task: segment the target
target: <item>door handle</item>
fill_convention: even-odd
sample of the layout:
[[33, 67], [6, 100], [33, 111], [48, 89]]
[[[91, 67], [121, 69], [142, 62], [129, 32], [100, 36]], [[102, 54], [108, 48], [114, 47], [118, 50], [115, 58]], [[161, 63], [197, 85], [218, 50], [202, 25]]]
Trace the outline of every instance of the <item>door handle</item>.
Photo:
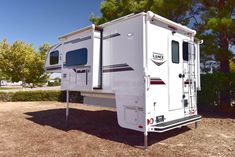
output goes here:
[[184, 78], [186, 76], [183, 74], [179, 74], [179, 78]]

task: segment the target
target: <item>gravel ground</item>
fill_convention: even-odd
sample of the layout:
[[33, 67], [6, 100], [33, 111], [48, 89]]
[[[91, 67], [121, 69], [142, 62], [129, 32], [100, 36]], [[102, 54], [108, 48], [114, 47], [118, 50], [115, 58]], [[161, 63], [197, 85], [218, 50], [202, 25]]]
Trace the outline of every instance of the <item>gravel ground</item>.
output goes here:
[[64, 104], [56, 102], [10, 102], [6, 103], [0, 102], [0, 157], [35, 156], [65, 156], [69, 157], [74, 156], [110, 156], [152, 156], [170, 157], [183, 156], [187, 157], [191, 156], [200, 157], [208, 156], [219, 157], [235, 157], [235, 119], [231, 118], [209, 117], [205, 116], [199, 124], [198, 129], [194, 129], [194, 125], [192, 125], [160, 134], [152, 132], [149, 136], [149, 146], [147, 150], [143, 150], [143, 134], [138, 132], [122, 128], [118, 126], [116, 118], [116, 112], [112, 109], [101, 107], [97, 107], [78, 104], [71, 104], [69, 123], [66, 125], [65, 120], [65, 116]]

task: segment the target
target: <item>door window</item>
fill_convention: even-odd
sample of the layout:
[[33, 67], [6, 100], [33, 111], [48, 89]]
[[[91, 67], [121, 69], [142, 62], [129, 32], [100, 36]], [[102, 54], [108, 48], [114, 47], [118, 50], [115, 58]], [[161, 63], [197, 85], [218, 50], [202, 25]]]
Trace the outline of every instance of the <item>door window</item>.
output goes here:
[[172, 47], [172, 61], [173, 63], [177, 63], [178, 65], [179, 61], [179, 42], [172, 40], [172, 45], [171, 43]]
[[184, 61], [188, 61], [188, 56], [189, 52], [188, 54], [189, 48], [189, 43], [187, 42], [183, 42], [183, 59]]

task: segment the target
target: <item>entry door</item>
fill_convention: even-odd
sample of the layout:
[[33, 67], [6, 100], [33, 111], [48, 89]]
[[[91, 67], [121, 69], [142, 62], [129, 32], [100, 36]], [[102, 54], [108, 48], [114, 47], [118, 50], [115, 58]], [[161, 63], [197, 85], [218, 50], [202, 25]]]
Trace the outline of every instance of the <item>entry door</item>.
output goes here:
[[183, 107], [183, 101], [182, 103], [183, 95], [183, 80], [184, 76], [183, 71], [182, 49], [182, 40], [178, 37], [175, 35], [170, 35], [169, 38], [169, 49], [168, 54], [169, 52], [168, 65], [168, 74], [169, 78], [168, 82], [169, 84], [168, 88], [169, 98], [168, 96], [169, 102], [169, 110], [175, 110], [182, 109]]

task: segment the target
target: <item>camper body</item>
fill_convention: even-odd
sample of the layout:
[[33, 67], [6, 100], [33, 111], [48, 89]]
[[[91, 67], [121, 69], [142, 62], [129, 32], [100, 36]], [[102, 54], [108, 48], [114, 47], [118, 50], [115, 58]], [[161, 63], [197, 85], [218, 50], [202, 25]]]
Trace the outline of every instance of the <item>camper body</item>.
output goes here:
[[110, 22], [97, 26], [93, 25], [89, 27], [67, 34], [59, 38], [60, 42], [56, 45], [48, 52], [45, 67], [48, 72], [61, 72], [62, 76], [62, 82], [61, 89], [68, 91], [80, 91], [84, 98], [85, 103], [102, 104], [112, 105], [116, 107], [117, 113], [118, 124], [122, 127], [143, 132], [145, 136], [145, 145], [147, 145], [147, 136], [148, 132], [162, 132], [183, 126], [192, 123], [198, 122], [201, 118], [197, 112], [197, 90], [200, 90], [200, 41], [195, 39], [195, 31], [150, 12], [144, 13], [132, 14]]

